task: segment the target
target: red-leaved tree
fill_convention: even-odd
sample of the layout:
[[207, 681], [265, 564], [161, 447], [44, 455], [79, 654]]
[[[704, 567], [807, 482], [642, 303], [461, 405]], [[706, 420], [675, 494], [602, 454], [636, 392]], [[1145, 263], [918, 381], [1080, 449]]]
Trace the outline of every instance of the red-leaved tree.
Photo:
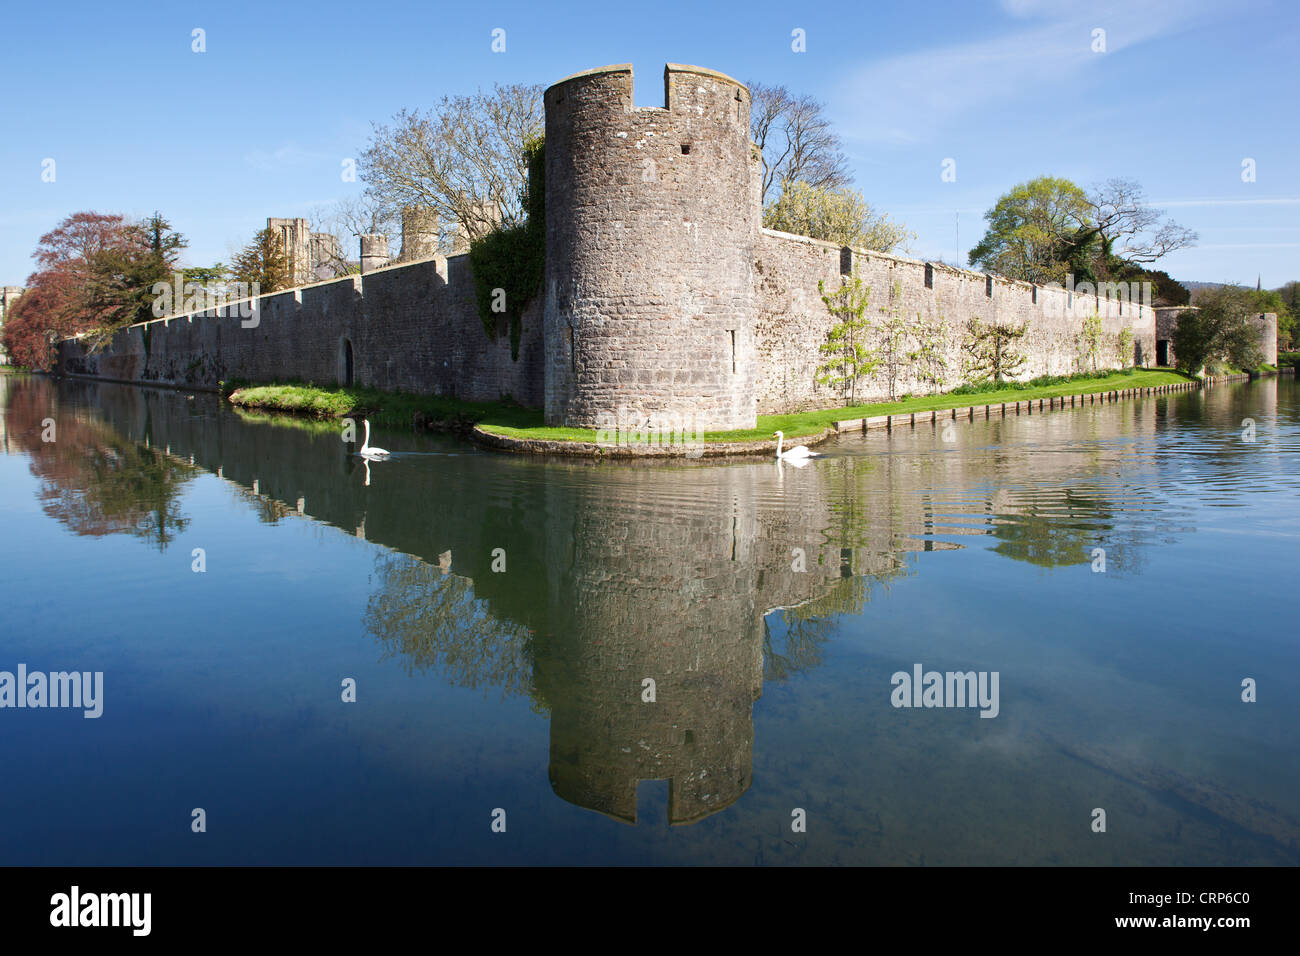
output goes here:
[[66, 218], [56, 228], [41, 237], [34, 255], [38, 268], [27, 280], [27, 290], [16, 302], [3, 327], [3, 342], [14, 363], [33, 368], [49, 368], [54, 340], [83, 332], [111, 329], [134, 320], [140, 309], [140, 294], [130, 279], [131, 265], [150, 255], [149, 234], [141, 226], [127, 222], [122, 215], [80, 212]]

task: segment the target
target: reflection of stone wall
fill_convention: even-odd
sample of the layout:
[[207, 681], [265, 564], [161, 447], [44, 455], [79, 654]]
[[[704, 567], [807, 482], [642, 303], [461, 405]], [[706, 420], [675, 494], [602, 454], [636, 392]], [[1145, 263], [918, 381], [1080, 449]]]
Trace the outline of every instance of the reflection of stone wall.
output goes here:
[[[953, 454], [936, 453], [933, 425], [867, 439], [887, 443], [892, 455], [837, 455], [800, 470], [766, 461], [714, 465], [601, 467], [481, 455], [401, 458], [405, 448], [429, 449], [427, 441], [393, 433], [376, 436], [399, 456], [372, 466], [369, 487], [357, 457], [332, 429], [293, 423], [251, 423], [207, 395], [191, 401], [174, 392], [75, 382], [64, 387], [132, 439], [220, 474], [268, 520], [293, 520], [301, 513], [420, 559], [430, 570], [397, 563], [377, 577], [372, 607], [384, 620], [375, 631], [387, 649], [410, 655], [413, 665], [434, 667], [440, 658], [459, 662], [454, 679], [469, 686], [531, 672], [530, 694], [551, 711], [551, 783], [564, 800], [634, 822], [639, 781], [670, 779], [670, 821], [685, 824], [726, 807], [744, 795], [752, 777], [753, 712], [765, 674], [816, 666], [818, 648], [775, 643], [777, 633], [834, 613], [862, 614], [866, 577], [886, 577], [907, 566], [906, 552], [954, 548], [964, 535], [993, 535], [987, 546], [1009, 557], [1051, 566], [1088, 561], [1088, 549], [1101, 542], [1118, 570], [1128, 562], [1105, 538], [1120, 489], [1079, 488], [1081, 475], [1107, 474], [1096, 437], [1152, 435], [1175, 402], [1164, 398], [961, 426]], [[492, 573], [492, 549], [507, 549], [510, 572]], [[1179, 414], [1193, 414], [1201, 405], [1200, 392], [1178, 401]], [[655, 679], [657, 702], [643, 703], [641, 681]], [[806, 551], [806, 572], [793, 570], [794, 547]], [[395, 611], [413, 603], [419, 610], [399, 625]], [[1044, 440], [1062, 451], [1048, 456], [1034, 453]], [[1266, 419], [1275, 409], [1234, 410]], [[450, 551], [448, 576], [433, 566]], [[764, 620], [778, 606], [784, 621]]]
[[[84, 393], [119, 429], [172, 455], [194, 461], [256, 497], [283, 504], [263, 512], [276, 519], [303, 513], [435, 564], [439, 553], [450, 550], [453, 574], [473, 581], [474, 595], [493, 616], [536, 633], [532, 648], [536, 692], [552, 712], [552, 779], [558, 795], [625, 820], [634, 820], [638, 780], [672, 779], [672, 822], [686, 823], [729, 805], [749, 787], [753, 743], [752, 708], [763, 682], [764, 614], [774, 606], [796, 605], [817, 597], [843, 574], [838, 546], [828, 546], [814, 529], [832, 521], [816, 471], [804, 472], [788, 492], [801, 503], [754, 507], [773, 464], [716, 468], [603, 470], [599, 477], [581, 468], [471, 455], [439, 473], [437, 496], [429, 494], [427, 473], [403, 477], [400, 460], [372, 466], [372, 486], [362, 484], [361, 467], [333, 432], [251, 423], [215, 403], [204, 418], [178, 393], [86, 384]], [[492, 574], [491, 550], [502, 545], [520, 574]], [[791, 547], [808, 551], [808, 573], [791, 570]], [[657, 703], [641, 703], [643, 677], [657, 680]], [[664, 521], [662, 501], [673, 499], [676, 518]], [[392, 435], [383, 442], [400, 451]]]
[[[841, 575], [838, 550], [829, 564], [819, 564], [819, 545], [806, 541], [806, 525], [795, 529], [756, 510], [756, 484], [767, 477], [765, 468], [722, 468], [705, 471], [606, 473], [601, 480], [549, 494], [546, 508], [549, 590], [557, 599], [551, 614], [552, 640], [548, 653], [535, 661], [539, 688], [551, 707], [551, 781], [556, 793], [568, 801], [635, 823], [639, 781], [670, 780], [669, 820], [686, 824], [728, 806], [744, 793], [752, 780], [752, 708], [762, 691], [764, 615], [773, 605], [798, 603], [817, 595]], [[666, 522], [646, 497], [667, 496], [681, 502], [675, 516]], [[809, 546], [809, 571], [792, 571], [789, 548], [796, 543]], [[656, 702], [642, 701], [643, 679], [655, 680]]]

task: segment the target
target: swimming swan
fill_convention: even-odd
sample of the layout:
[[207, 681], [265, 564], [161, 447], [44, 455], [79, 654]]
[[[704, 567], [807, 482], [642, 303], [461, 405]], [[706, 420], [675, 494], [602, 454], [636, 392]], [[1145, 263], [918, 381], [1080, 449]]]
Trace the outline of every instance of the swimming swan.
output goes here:
[[368, 419], [364, 419], [365, 433], [362, 447], [359, 451], [359, 455], [364, 458], [371, 460], [381, 460], [389, 457], [390, 452], [384, 449], [376, 447], [369, 446], [370, 427]]
[[802, 445], [794, 447], [787, 451], [783, 451], [783, 443], [784, 439], [783, 432], [777, 430], [774, 434], [778, 440], [778, 444], [775, 457], [779, 460], [791, 461], [804, 460], [819, 456], [815, 453], [810, 451], [807, 447]]

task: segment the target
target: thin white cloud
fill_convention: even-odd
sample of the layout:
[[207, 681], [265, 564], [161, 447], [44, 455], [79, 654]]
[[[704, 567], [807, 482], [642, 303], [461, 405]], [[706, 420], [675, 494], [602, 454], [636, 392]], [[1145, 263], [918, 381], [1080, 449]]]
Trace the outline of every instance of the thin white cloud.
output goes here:
[[[854, 70], [831, 96], [831, 105], [848, 139], [903, 144], [933, 139], [953, 120], [993, 102], [1007, 108], [1048, 91], [1063, 89], [1070, 77], [1088, 68], [1103, 69], [1106, 59], [1136, 45], [1191, 28], [1216, 9], [1211, 0], [1160, 0], [1154, 3], [1110, 2], [1091, 5], [1086, 11], [1052, 0], [1004, 0], [1003, 9], [1016, 18], [1037, 17], [1044, 22], [973, 42], [917, 51], [870, 63]], [[1093, 52], [1093, 30], [1105, 29], [1106, 52]]]
[[250, 150], [245, 156], [246, 161], [257, 168], [267, 170], [281, 170], [316, 165], [327, 161], [337, 163], [339, 158], [335, 155], [305, 149], [293, 143], [288, 143], [270, 151], [259, 149]]
[[1278, 197], [1274, 198], [1242, 199], [1218, 199], [1214, 198], [1171, 200], [1153, 200], [1150, 205], [1163, 208], [1213, 206], [1257, 206], [1280, 205], [1295, 205], [1300, 204], [1300, 198]]
[[1208, 244], [1199, 244], [1195, 247], [1197, 251], [1211, 249], [1243, 249], [1300, 248], [1300, 242], [1261, 243], [1230, 243]]

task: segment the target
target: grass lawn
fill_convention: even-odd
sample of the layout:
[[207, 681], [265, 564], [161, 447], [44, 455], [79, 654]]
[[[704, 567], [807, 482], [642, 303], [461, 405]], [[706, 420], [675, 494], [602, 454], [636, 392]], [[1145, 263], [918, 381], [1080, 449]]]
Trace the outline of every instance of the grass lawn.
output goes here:
[[[1168, 370], [1127, 370], [1110, 374], [1057, 380], [1052, 384], [1004, 387], [958, 394], [951, 393], [911, 398], [898, 401], [786, 414], [759, 416], [755, 429], [714, 432], [706, 432], [702, 440], [711, 442], [751, 441], [771, 438], [775, 430], [780, 430], [789, 438], [819, 434], [833, 422], [878, 416], [1010, 402], [1121, 389], [1149, 387], [1193, 381], [1190, 376]], [[503, 423], [488, 417], [478, 423], [484, 430], [511, 437], [560, 440], [595, 441], [595, 430], [568, 428], [526, 427]]]
[[[239, 388], [230, 395], [230, 401], [240, 408], [290, 412], [325, 420], [362, 414], [378, 425], [408, 428], [417, 417], [449, 427], [476, 423], [486, 431], [510, 437], [566, 441], [596, 441], [595, 429], [544, 426], [542, 410], [525, 408], [506, 400], [484, 403], [363, 388], [326, 388], [305, 384], [278, 384]], [[1017, 385], [909, 398], [899, 401], [758, 417], [758, 426], [752, 429], [704, 433], [703, 440], [713, 442], [763, 440], [779, 429], [791, 438], [818, 434], [834, 421], [1053, 397], [1188, 382], [1191, 377], [1169, 370], [1129, 370], [1101, 375], [1047, 378]]]

